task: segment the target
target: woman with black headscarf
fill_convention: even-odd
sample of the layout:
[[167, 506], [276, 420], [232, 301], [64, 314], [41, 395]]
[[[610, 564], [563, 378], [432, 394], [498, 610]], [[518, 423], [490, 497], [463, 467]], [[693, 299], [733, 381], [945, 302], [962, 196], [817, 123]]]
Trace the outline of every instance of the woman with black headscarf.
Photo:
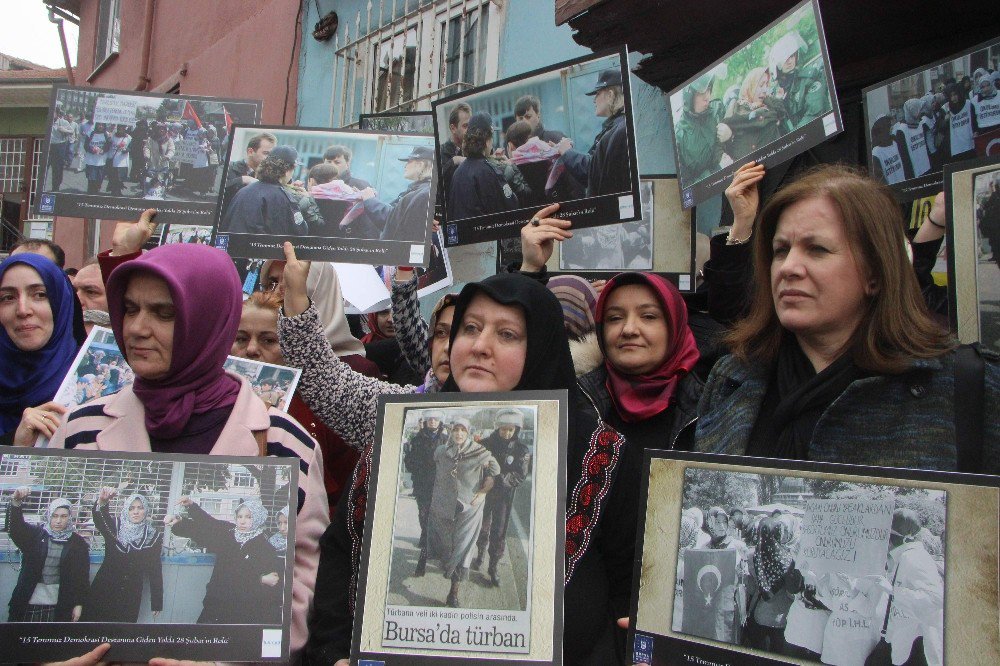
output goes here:
[[[567, 549], [564, 633], [564, 662], [600, 665], [624, 663], [624, 633], [615, 628], [615, 618], [626, 615], [631, 584], [637, 504], [636, 485], [614, 483], [627, 467], [626, 478], [637, 478], [640, 461], [623, 446], [621, 436], [602, 422], [577, 389], [559, 300], [540, 283], [519, 274], [500, 274], [466, 286], [456, 299], [450, 347], [451, 374], [441, 390], [469, 392], [565, 389], [570, 392], [571, 418], [568, 439], [568, 488], [574, 489], [567, 508]], [[285, 309], [278, 328], [284, 358], [303, 370], [299, 393], [320, 418], [363, 452], [349, 491], [342, 496], [332, 523], [322, 539], [314, 609], [305, 659], [310, 664], [346, 663], [350, 648], [359, 563], [379, 395], [414, 393], [417, 387], [394, 385], [359, 375], [337, 360], [319, 330], [317, 315], [304, 290], [309, 265], [296, 259], [289, 243], [285, 245]], [[597, 501], [581, 501], [582, 488], [600, 488]]]
[[144, 495], [136, 493], [129, 496], [121, 506], [116, 520], [111, 513], [109, 503], [117, 494], [117, 488], [106, 487], [101, 489], [93, 508], [94, 523], [103, 537], [105, 550], [104, 559], [95, 577], [83, 616], [83, 621], [133, 623], [138, 620], [144, 584], [148, 579], [150, 592], [150, 609], [155, 619], [163, 607], [163, 586], [161, 556], [162, 532], [152, 522], [152, 505]]

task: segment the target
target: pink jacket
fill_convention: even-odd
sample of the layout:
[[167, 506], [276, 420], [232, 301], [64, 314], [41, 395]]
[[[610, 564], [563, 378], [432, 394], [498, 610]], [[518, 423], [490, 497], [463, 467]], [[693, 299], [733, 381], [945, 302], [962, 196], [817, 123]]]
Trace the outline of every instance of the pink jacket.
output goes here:
[[[304, 646], [307, 638], [307, 616], [311, 606], [319, 559], [319, 540], [329, 523], [329, 508], [324, 485], [321, 451], [309, 434], [291, 417], [277, 409], [269, 408], [255, 395], [246, 379], [233, 374], [243, 383], [231, 414], [210, 455], [258, 456], [258, 443], [252, 432], [267, 430], [268, 449], [283, 457], [295, 456], [308, 464], [308, 473], [303, 473], [300, 464], [299, 489], [305, 496], [297, 515], [295, 530], [295, 559], [292, 591], [291, 650], [293, 656]], [[144, 423], [144, 407], [129, 386], [118, 393], [90, 402], [71, 411], [63, 424], [52, 437], [48, 447], [111, 451], [150, 452], [151, 447]]]

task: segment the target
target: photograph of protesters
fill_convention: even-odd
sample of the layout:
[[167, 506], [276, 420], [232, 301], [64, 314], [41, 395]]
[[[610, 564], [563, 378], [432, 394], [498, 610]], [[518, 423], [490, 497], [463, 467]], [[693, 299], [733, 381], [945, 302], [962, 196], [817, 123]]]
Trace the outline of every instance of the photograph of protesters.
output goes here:
[[477, 553], [470, 567], [480, 569], [487, 555], [489, 559], [487, 571], [492, 587], [499, 587], [498, 565], [506, 550], [506, 539], [516, 490], [531, 474], [532, 454], [529, 442], [524, 442], [520, 440], [525, 416], [515, 408], [498, 413], [494, 431], [480, 442], [490, 453], [500, 466], [500, 472], [495, 478], [493, 487], [487, 494], [484, 506], [482, 524], [476, 543]]
[[9, 622], [76, 622], [80, 620], [89, 587], [89, 546], [86, 540], [76, 533], [75, 513], [73, 504], [65, 498], [57, 497], [49, 502], [45, 510], [42, 524], [28, 524], [24, 517], [24, 503], [31, 493], [30, 487], [24, 486], [14, 489], [7, 506], [4, 530], [21, 554], [21, 568], [9, 601]]
[[67, 148], [75, 134], [72, 127], [65, 117], [62, 111], [57, 109], [54, 113], [48, 139], [48, 168], [50, 172], [49, 177], [53, 189], [57, 190], [61, 188], [65, 169], [69, 166], [66, 160], [66, 154]]
[[130, 155], [129, 151], [132, 140], [125, 125], [118, 125], [110, 139], [110, 147], [108, 151], [107, 167], [108, 179], [108, 192], [116, 196], [122, 196], [124, 183], [127, 178], [130, 165]]
[[[825, 141], [842, 127], [836, 102], [818, 4], [809, 0], [800, 3], [759, 33], [702, 71], [669, 95], [678, 171], [686, 209], [721, 193], [730, 179], [714, 176], [732, 166], [763, 159], [785, 161]], [[786, 145], [781, 141], [793, 133], [795, 137]]]
[[396, 159], [405, 163], [403, 170], [403, 177], [410, 182], [409, 186], [390, 203], [385, 203], [379, 200], [374, 189], [370, 187], [363, 189], [360, 194], [364, 202], [364, 208], [369, 217], [382, 229], [380, 238], [385, 240], [422, 241], [426, 238], [431, 210], [430, 191], [434, 157], [431, 147], [413, 147], [411, 154]]
[[219, 230], [235, 233], [257, 234], [283, 237], [307, 235], [308, 230], [303, 217], [298, 208], [298, 199], [286, 186], [290, 183], [296, 167], [300, 164], [297, 151], [290, 146], [280, 145], [273, 149], [255, 171], [257, 181], [241, 189], [226, 208]]
[[104, 123], [95, 123], [93, 131], [85, 140], [85, 154], [84, 161], [86, 172], [87, 194], [98, 194], [105, 178], [106, 166], [108, 159], [107, 154], [111, 147], [111, 140]]
[[576, 230], [571, 237], [560, 244], [559, 270], [607, 271], [636, 270], [651, 270], [653, 266], [654, 244], [653, 233], [654, 207], [653, 190], [654, 182], [644, 179], [640, 183], [641, 219], [637, 221]]
[[485, 112], [477, 112], [470, 120], [463, 142], [462, 151], [465, 158], [453, 174], [447, 202], [448, 220], [458, 220], [519, 209], [520, 204], [510, 185], [505, 180], [503, 167], [489, 158], [493, 155], [494, 124], [492, 116]]
[[148, 582], [150, 594], [150, 610], [155, 620], [163, 608], [163, 579], [161, 557], [163, 542], [162, 532], [152, 521], [153, 508], [148, 498], [138, 493], [130, 494], [121, 505], [117, 518], [112, 517], [110, 504], [118, 495], [118, 488], [106, 486], [101, 489], [93, 506], [93, 521], [104, 540], [104, 559], [92, 583], [82, 617], [83, 622], [107, 622], [134, 623], [138, 620], [144, 585]]
[[[1000, 39], [994, 39], [936, 62], [911, 70], [867, 88], [862, 92], [870, 139], [869, 152], [873, 176], [892, 186], [900, 200], [908, 201], [940, 191], [939, 174], [945, 164], [986, 156], [988, 143], [1000, 138], [1000, 97], [997, 93], [995, 64], [1000, 58]], [[906, 170], [902, 177], [885, 163], [893, 157], [887, 155], [884, 132], [886, 122], [892, 125], [891, 131]]]
[[472, 437], [470, 419], [461, 416], [451, 418], [449, 442], [435, 450], [434, 458], [436, 466], [434, 489], [428, 520], [428, 534], [418, 567], [427, 560], [439, 561], [442, 575], [451, 582], [444, 604], [456, 608], [461, 606], [459, 595], [461, 582], [468, 579], [474, 548], [482, 525], [485, 497], [493, 487], [500, 470], [499, 464], [492, 454]]
[[996, 169], [977, 174], [974, 180], [974, 212], [976, 223], [976, 281], [978, 294], [979, 338], [982, 346], [989, 349], [1000, 350], [1000, 170]]
[[241, 155], [242, 159], [232, 161], [228, 167], [225, 184], [225, 193], [224, 204], [228, 204], [240, 189], [257, 181], [256, 170], [277, 144], [277, 139], [272, 133], [263, 132], [252, 135], [247, 142], [244, 150], [238, 153], [234, 146], [233, 155]]
[[472, 108], [467, 103], [458, 103], [450, 112], [448, 118], [448, 139], [440, 145], [440, 164], [439, 175], [442, 183], [441, 187], [446, 199], [449, 195], [452, 181], [455, 171], [465, 159], [462, 148], [472, 115]]
[[268, 512], [258, 499], [247, 499], [235, 509], [234, 523], [214, 518], [188, 497], [183, 497], [177, 502], [185, 514], [176, 513], [167, 516], [164, 521], [174, 534], [190, 538], [217, 556], [211, 577], [206, 586], [202, 607], [197, 624], [275, 624], [280, 622], [281, 594], [281, 573], [284, 569], [275, 548], [270, 542], [263, 529], [268, 519]]

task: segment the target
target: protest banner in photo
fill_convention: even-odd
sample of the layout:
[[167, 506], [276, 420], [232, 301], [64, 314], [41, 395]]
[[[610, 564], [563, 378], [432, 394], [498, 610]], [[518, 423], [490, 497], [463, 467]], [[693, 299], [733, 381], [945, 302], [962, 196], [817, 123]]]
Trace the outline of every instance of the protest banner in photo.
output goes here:
[[565, 531], [565, 391], [482, 394], [448, 397], [425, 395], [386, 396], [380, 399], [378, 428], [368, 474], [370, 482], [352, 654], [362, 661], [379, 660], [386, 664], [433, 664], [443, 660], [481, 664], [561, 664], [563, 579]]
[[[0, 605], [0, 638], [5, 662], [47, 662], [80, 657], [106, 641], [112, 646], [105, 656], [109, 661], [145, 661], [157, 657], [183, 660], [285, 662], [289, 657], [291, 597], [299, 468], [295, 458], [190, 455], [0, 447], [0, 509], [4, 518], [0, 541], [0, 588], [7, 596]], [[61, 563], [54, 582], [41, 576], [45, 551], [35, 545], [62, 543]]]
[[452, 95], [433, 103], [435, 135], [444, 210], [445, 245], [449, 247], [518, 236], [520, 229], [540, 208], [560, 202], [559, 217], [572, 220], [575, 229], [639, 219], [639, 185], [627, 53], [624, 47], [569, 61]]
[[868, 159], [872, 176], [888, 185], [902, 202], [936, 194], [941, 188], [943, 168], [950, 163], [1000, 155], [1000, 78], [996, 72], [1000, 63], [1000, 37], [930, 64], [922, 66], [867, 88], [863, 92], [867, 135]]
[[885, 626], [894, 655], [920, 650], [916, 658], [930, 664], [995, 663], [1000, 657], [1000, 627], [995, 627], [999, 603], [995, 585], [983, 595], [982, 581], [995, 580], [1000, 570], [997, 540], [1000, 535], [1000, 479], [989, 476], [763, 459], [747, 465], [748, 458], [667, 451], [647, 452], [640, 500], [643, 507], [634, 573], [629, 643], [633, 662], [659, 666], [697, 663], [818, 663], [845, 666], [864, 666], [876, 647]]
[[235, 123], [250, 124], [259, 122], [261, 101], [108, 90], [58, 85], [53, 88], [48, 117], [48, 143], [39, 163], [40, 187], [35, 211], [40, 215], [101, 219], [135, 220], [149, 207], [158, 209], [158, 223], [212, 224], [222, 179], [221, 161], [227, 152], [232, 127]]
[[176, 224], [169, 224], [162, 232], [161, 240], [159, 244], [192, 243], [209, 245], [211, 242], [213, 227], [211, 226]]
[[772, 167], [810, 149], [843, 130], [821, 17], [817, 0], [804, 0], [761, 31], [691, 78], [669, 95], [674, 139], [683, 205], [688, 208], [722, 193], [739, 167], [752, 161]]
[[944, 183], [947, 205], [947, 216], [949, 315], [953, 329], [962, 343], [979, 342], [984, 349], [1000, 352], [1000, 154], [992, 157], [945, 165]]
[[[557, 244], [552, 256], [547, 264], [547, 271], [551, 274], [566, 273], [584, 275], [589, 279], [606, 279], [621, 271], [650, 271], [663, 275], [675, 283], [682, 292], [696, 289], [697, 249], [699, 243], [707, 247], [708, 238], [697, 234], [693, 224], [694, 210], [684, 210], [681, 204], [677, 177], [670, 175], [649, 175], [640, 178], [640, 220], [579, 230], [573, 228], [573, 237]], [[501, 261], [509, 263], [505, 257]]]
[[[306, 129], [275, 126], [235, 127], [232, 151], [225, 161], [225, 187], [220, 196], [213, 244], [237, 258], [283, 259], [282, 242], [291, 241], [299, 258], [303, 259], [374, 265], [428, 266], [435, 172], [432, 138], [425, 135], [352, 130]], [[252, 160], [253, 146], [263, 143], [274, 147], [266, 159], [258, 164]], [[246, 185], [244, 179], [252, 169], [256, 180]]]
[[[69, 409], [118, 392], [133, 383], [135, 376], [118, 347], [112, 329], [96, 326], [91, 331], [62, 382], [53, 400]], [[223, 367], [227, 370], [248, 379], [253, 391], [270, 406], [287, 411], [301, 375], [301, 369], [282, 366], [228, 355]], [[242, 341], [238, 333], [236, 343]]]

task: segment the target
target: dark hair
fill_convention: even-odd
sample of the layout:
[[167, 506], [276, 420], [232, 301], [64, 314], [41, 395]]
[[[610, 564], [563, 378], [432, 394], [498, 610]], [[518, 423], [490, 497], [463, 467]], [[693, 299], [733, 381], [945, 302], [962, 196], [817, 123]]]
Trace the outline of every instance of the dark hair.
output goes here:
[[52, 253], [55, 258], [55, 262], [59, 268], [65, 268], [65, 252], [58, 244], [46, 239], [26, 238], [16, 243], [11, 250], [12, 251], [24, 248], [24, 251], [38, 253], [37, 250], [47, 249]]
[[338, 178], [340, 172], [335, 165], [328, 163], [318, 163], [311, 168], [308, 172], [308, 178], [313, 179], [318, 184], [322, 184], [327, 183]]
[[517, 148], [526, 143], [531, 136], [533, 131], [530, 124], [526, 121], [521, 120], [514, 123], [507, 129], [505, 137], [507, 142], [511, 143]]
[[521, 97], [515, 102], [514, 109], [514, 113], [515, 117], [520, 117], [525, 115], [529, 109], [533, 109], [536, 113], [540, 113], [540, 101], [538, 97], [533, 95], [526, 95]]
[[480, 156], [487, 157], [487, 145], [493, 134], [491, 130], [478, 128], [476, 129], [469, 129], [466, 133], [463, 141], [462, 154], [467, 157]]
[[323, 160], [333, 160], [339, 157], [344, 157], [349, 163], [351, 160], [353, 155], [351, 150], [347, 147], [342, 145], [333, 145], [326, 149], [323, 155]]
[[247, 148], [249, 150], [257, 151], [260, 147], [261, 142], [267, 140], [277, 145], [277, 138], [274, 134], [267, 132], [262, 132], [262, 133], [255, 135], [248, 141]]
[[269, 155], [260, 165], [257, 169], [255, 175], [260, 181], [274, 184], [279, 183], [281, 178], [285, 176], [287, 172], [295, 167], [294, 163], [283, 160]]
[[768, 362], [775, 360], [785, 330], [781, 325], [774, 307], [769, 276], [773, 257], [773, 240], [781, 216], [791, 205], [810, 199], [825, 197], [838, 210], [849, 245], [866, 279], [876, 286], [876, 292], [867, 298], [862, 319], [843, 350], [851, 352], [855, 363], [866, 371], [893, 375], [907, 369], [912, 359], [937, 357], [954, 348], [953, 336], [936, 324], [928, 312], [912, 267], [906, 254], [899, 208], [888, 188], [856, 169], [845, 165], [823, 165], [809, 171], [800, 178], [777, 192], [765, 205], [757, 220], [753, 250], [753, 269], [756, 276], [749, 315], [734, 326], [725, 340], [733, 354], [742, 361], [757, 360]]
[[449, 118], [449, 126], [455, 126], [459, 125], [460, 119], [459, 113], [464, 112], [471, 116], [472, 112], [471, 106], [469, 104], [462, 102], [457, 105], [450, 113]]

